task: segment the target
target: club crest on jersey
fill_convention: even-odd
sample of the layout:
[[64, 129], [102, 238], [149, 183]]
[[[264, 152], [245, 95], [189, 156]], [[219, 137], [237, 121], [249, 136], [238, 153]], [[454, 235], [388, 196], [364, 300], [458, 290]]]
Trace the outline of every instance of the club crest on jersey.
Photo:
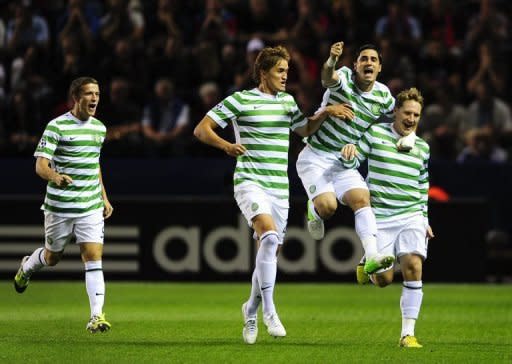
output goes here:
[[309, 192], [311, 193], [315, 193], [316, 189], [316, 185], [311, 185], [309, 188]]
[[371, 112], [375, 115], [380, 115], [381, 113], [381, 108], [379, 104], [373, 104], [371, 108]]
[[257, 203], [252, 203], [251, 206], [251, 210], [254, 212], [258, 210], [259, 206]]

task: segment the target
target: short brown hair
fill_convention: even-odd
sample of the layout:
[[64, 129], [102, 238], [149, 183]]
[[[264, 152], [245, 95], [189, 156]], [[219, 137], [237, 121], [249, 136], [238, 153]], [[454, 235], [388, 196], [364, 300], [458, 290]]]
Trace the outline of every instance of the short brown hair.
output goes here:
[[397, 95], [396, 100], [396, 108], [398, 108], [402, 107], [405, 102], [410, 100], [418, 102], [421, 106], [423, 109], [424, 104], [424, 100], [422, 95], [418, 89], [413, 87], [402, 91]]
[[282, 46], [278, 46], [274, 47], [266, 47], [261, 50], [257, 56], [254, 65], [253, 74], [253, 78], [257, 85], [260, 83], [260, 71], [268, 71], [277, 64], [279, 60], [283, 59], [288, 62], [290, 60], [290, 56], [287, 50]]
[[72, 99], [79, 98], [82, 86], [86, 85], [87, 84], [94, 84], [98, 85], [98, 81], [95, 79], [91, 77], [80, 77], [78, 78], [73, 80], [69, 88], [69, 95]]

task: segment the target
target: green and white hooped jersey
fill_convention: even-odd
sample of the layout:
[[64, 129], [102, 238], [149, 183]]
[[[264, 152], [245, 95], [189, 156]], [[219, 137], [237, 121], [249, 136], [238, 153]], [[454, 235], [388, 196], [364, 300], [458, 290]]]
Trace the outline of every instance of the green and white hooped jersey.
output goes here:
[[76, 217], [88, 215], [99, 209], [103, 209], [104, 205], [101, 195], [101, 186], [99, 178], [100, 166], [99, 160], [100, 152], [106, 133], [106, 127], [98, 119], [91, 117], [85, 122], [78, 119], [69, 112], [56, 118], [49, 122], [37, 147], [34, 156], [47, 158], [58, 173], [69, 175], [73, 180], [72, 184], [62, 188], [52, 182], [48, 182], [45, 200], [41, 209], [64, 217]]
[[234, 174], [234, 183], [235, 187], [244, 183], [256, 183], [271, 195], [281, 199], [289, 199], [289, 184], [287, 172], [288, 166], [289, 131], [306, 125], [308, 121], [299, 109], [293, 97], [285, 92], [278, 92], [275, 96], [263, 93], [255, 87], [254, 89], [237, 92], [227, 97], [207, 113], [217, 124], [223, 128], [232, 123], [237, 143], [245, 146], [247, 150], [245, 154], [237, 157], [237, 162]]
[[330, 153], [334, 154], [335, 158], [339, 158], [340, 151], [344, 145], [349, 143], [356, 144], [364, 132], [382, 115], [391, 116], [395, 105], [395, 101], [388, 87], [381, 83], [376, 81], [371, 91], [367, 92], [363, 92], [358, 89], [353, 80], [353, 71], [347, 67], [343, 67], [335, 71], [339, 78], [339, 83], [327, 89], [324, 93], [321, 106], [333, 105], [345, 103], [351, 105], [355, 115], [354, 121], [345, 121], [335, 117], [328, 116], [319, 129], [307, 139], [307, 143], [317, 152]]
[[428, 217], [428, 162], [430, 154], [429, 145], [422, 139], [417, 137], [413, 149], [409, 152], [399, 152], [396, 147], [396, 143], [400, 137], [391, 124], [380, 123], [372, 125], [362, 137], [357, 145], [358, 156], [351, 161], [344, 161], [345, 166], [349, 168], [357, 168], [364, 160], [368, 158], [368, 174], [366, 180], [369, 187], [371, 199], [371, 205], [378, 221], [388, 221], [420, 213], [426, 218]]

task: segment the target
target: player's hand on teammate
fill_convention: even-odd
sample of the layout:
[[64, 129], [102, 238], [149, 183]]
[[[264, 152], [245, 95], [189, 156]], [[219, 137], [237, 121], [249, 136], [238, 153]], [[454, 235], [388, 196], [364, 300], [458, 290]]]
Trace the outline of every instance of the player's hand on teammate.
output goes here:
[[350, 104], [342, 103], [344, 104], [330, 105], [325, 108], [329, 115], [339, 118], [345, 121], [350, 121], [354, 119], [355, 115]]
[[64, 174], [58, 174], [58, 173], [53, 177], [52, 181], [60, 187], [66, 187], [71, 184], [73, 183], [73, 179], [69, 176]]
[[234, 157], [236, 157], [244, 154], [247, 150], [243, 145], [239, 144], [229, 144], [226, 148], [225, 150], [228, 155]]
[[353, 144], [347, 144], [342, 148], [341, 153], [343, 159], [349, 161], [356, 157], [357, 153], [356, 146]]
[[103, 200], [104, 204], [104, 208], [103, 213], [104, 219], [107, 219], [111, 216], [113, 212], [113, 207], [108, 200], [109, 199], [105, 199]]

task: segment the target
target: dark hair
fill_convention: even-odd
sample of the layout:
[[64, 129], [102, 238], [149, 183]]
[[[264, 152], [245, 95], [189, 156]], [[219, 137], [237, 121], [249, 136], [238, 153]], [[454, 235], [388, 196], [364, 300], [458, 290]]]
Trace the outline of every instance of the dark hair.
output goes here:
[[91, 77], [80, 77], [78, 78], [73, 80], [69, 88], [69, 95], [72, 99], [79, 98], [81, 91], [82, 86], [86, 85], [87, 84], [94, 84], [98, 85], [98, 81], [95, 79]]
[[261, 50], [257, 56], [254, 65], [253, 74], [253, 78], [257, 85], [260, 83], [260, 71], [268, 71], [277, 64], [280, 59], [288, 61], [290, 60], [290, 56], [287, 50], [282, 46], [277, 46], [275, 47], [266, 47]]
[[355, 55], [355, 59], [357, 60], [362, 51], [369, 49], [376, 51], [377, 55], [378, 54], [379, 61], [382, 65], [382, 55], [380, 49], [375, 45], [370, 43], [360, 46]]
[[418, 102], [421, 106], [423, 109], [424, 101], [423, 97], [419, 90], [413, 87], [406, 90], [401, 91], [397, 96], [396, 99], [396, 103], [395, 107], [398, 108], [402, 107], [405, 102], [408, 101], [414, 101]]

